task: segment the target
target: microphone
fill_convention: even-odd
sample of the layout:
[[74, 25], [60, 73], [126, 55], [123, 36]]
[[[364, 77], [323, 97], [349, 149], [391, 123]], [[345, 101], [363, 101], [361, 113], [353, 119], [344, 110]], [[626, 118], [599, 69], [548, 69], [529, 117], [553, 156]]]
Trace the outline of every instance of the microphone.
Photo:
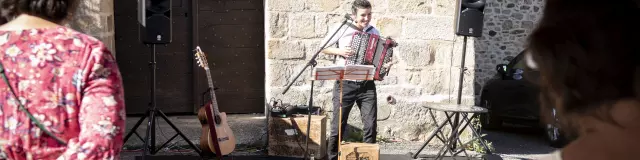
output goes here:
[[[346, 13], [344, 16], [345, 20], [346, 18], [345, 22], [349, 21], [355, 23], [356, 21], [352, 19], [352, 18], [349, 13]], [[357, 30], [359, 30], [358, 27], [357, 27], [351, 23], [346, 23], [347, 26]]]
[[350, 21], [354, 21], [351, 17], [349, 13], [346, 13], [344, 16], [344, 18]]

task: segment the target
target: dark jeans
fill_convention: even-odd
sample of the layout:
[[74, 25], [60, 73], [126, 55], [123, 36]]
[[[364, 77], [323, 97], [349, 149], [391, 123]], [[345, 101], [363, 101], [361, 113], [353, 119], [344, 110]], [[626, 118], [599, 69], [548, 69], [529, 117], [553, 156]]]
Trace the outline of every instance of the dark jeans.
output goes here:
[[[341, 134], [344, 141], [345, 133], [345, 128], [347, 125], [349, 114], [354, 104], [358, 105], [360, 111], [363, 124], [363, 129], [364, 133], [363, 138], [363, 143], [376, 143], [377, 127], [377, 98], [376, 87], [374, 81], [368, 81], [360, 82], [348, 81], [344, 80], [342, 88], [343, 95], [342, 100], [343, 105], [342, 108], [342, 117]], [[338, 124], [340, 109], [339, 111], [340, 103], [340, 81], [337, 81], [334, 86], [333, 97], [333, 117], [331, 120], [331, 132], [328, 144], [328, 152], [329, 160], [337, 160], [338, 142]]]

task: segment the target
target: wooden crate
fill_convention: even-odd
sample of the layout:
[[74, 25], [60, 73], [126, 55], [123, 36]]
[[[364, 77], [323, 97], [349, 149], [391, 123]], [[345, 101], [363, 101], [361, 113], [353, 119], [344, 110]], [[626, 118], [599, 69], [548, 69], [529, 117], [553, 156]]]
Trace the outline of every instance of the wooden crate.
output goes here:
[[348, 142], [343, 144], [340, 147], [340, 151], [339, 160], [379, 160], [379, 145], [377, 144], [361, 143], [352, 143]]
[[[270, 117], [269, 124], [269, 128], [268, 155], [275, 156], [298, 157], [304, 157], [304, 150], [306, 147], [305, 143], [307, 132], [307, 123], [308, 119], [307, 115], [296, 115], [296, 117], [281, 118], [277, 117]], [[311, 118], [309, 147], [309, 151], [316, 159], [320, 159], [326, 157], [326, 116], [312, 115]]]

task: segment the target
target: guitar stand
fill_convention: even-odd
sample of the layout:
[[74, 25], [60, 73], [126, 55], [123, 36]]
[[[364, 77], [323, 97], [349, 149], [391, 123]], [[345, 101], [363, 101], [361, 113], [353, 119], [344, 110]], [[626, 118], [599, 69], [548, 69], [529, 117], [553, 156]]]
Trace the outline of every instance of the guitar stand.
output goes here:
[[[151, 75], [151, 82], [150, 86], [151, 92], [151, 100], [150, 105], [144, 117], [141, 117], [136, 123], [129, 133], [124, 137], [124, 144], [129, 139], [131, 135], [135, 133], [137, 137], [144, 141], [144, 151], [142, 157], [143, 160], [146, 158], [148, 153], [152, 155], [164, 148], [167, 143], [173, 140], [177, 135], [181, 136], [199, 155], [203, 155], [202, 154], [201, 150], [197, 147], [176, 127], [167, 117], [161, 110], [156, 108], [156, 95], [155, 91], [156, 87], [156, 51], [155, 44], [151, 44], [152, 51], [151, 56], [151, 60], [149, 64]], [[176, 132], [176, 134], [158, 148], [156, 150], [155, 141], [155, 130], [156, 114], [160, 115]], [[145, 139], [142, 139], [136, 130], [145, 118], [149, 117], [146, 133]]]

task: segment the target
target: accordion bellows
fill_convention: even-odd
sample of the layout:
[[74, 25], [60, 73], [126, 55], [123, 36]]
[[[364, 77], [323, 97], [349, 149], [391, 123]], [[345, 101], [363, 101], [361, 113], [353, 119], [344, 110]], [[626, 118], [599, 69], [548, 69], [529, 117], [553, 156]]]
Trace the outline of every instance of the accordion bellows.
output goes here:
[[377, 35], [364, 32], [357, 32], [352, 36], [351, 48], [354, 54], [346, 59], [345, 65], [372, 65], [375, 67], [374, 80], [383, 80], [385, 76], [389, 74], [389, 68], [382, 65], [391, 61], [393, 54], [393, 49], [398, 45], [395, 41], [390, 38], [382, 38]]

